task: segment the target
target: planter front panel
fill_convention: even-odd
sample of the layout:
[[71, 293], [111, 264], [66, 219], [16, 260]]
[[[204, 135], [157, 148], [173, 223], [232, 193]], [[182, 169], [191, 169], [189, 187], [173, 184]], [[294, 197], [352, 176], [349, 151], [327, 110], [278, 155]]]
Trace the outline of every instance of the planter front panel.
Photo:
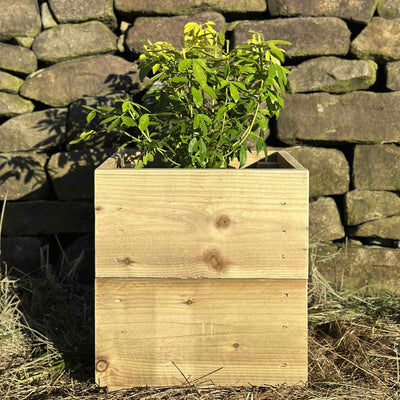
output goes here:
[[211, 383], [228, 386], [235, 385], [240, 386], [306, 382], [307, 378], [307, 280], [215, 279], [120, 279], [98, 278], [96, 282], [96, 382], [113, 390], [135, 386], [174, 386], [186, 383], [180, 371], [198, 385]]
[[220, 278], [250, 278], [307, 279], [308, 247], [308, 171], [301, 169], [283, 169], [205, 170], [169, 169], [97, 169], [96, 177], [96, 277]]

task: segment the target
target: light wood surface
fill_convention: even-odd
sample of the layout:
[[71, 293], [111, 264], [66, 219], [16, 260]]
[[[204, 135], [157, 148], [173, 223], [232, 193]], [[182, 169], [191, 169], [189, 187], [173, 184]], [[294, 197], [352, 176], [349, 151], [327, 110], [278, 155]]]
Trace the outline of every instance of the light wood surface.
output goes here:
[[196, 381], [197, 385], [213, 383], [219, 385], [256, 385], [285, 383], [292, 384], [307, 381], [307, 280], [209, 279], [192, 280], [174, 279], [120, 279], [96, 278], [96, 382], [101, 386], [107, 386], [111, 390], [135, 386], [159, 386], [184, 384], [184, 379], [177, 368], [193, 381], [217, 369], [223, 368], [207, 377]]
[[188, 278], [271, 278], [306, 279], [308, 258], [308, 170], [288, 168], [284, 169], [204, 170], [170, 169], [129, 169], [97, 170], [95, 186], [96, 231], [96, 277], [165, 277]]

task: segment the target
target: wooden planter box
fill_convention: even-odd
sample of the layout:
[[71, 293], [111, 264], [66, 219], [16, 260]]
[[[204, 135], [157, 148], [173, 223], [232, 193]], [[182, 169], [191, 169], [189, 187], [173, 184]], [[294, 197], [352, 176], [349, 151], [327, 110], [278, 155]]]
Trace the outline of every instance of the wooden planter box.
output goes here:
[[308, 172], [285, 151], [270, 155], [277, 168], [218, 169], [145, 169], [117, 168], [118, 161], [111, 157], [95, 171], [96, 243], [96, 306], [95, 315], [96, 345], [96, 382], [113, 390], [136, 386], [174, 386], [186, 383], [183, 375], [196, 384], [236, 385], [295, 384], [307, 381], [307, 288], [308, 266]]

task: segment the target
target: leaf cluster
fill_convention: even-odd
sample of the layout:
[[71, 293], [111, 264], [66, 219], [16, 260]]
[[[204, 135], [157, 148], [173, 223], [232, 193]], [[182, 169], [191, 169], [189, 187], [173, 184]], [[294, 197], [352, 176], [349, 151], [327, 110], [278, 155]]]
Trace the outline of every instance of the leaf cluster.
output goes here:
[[[135, 166], [139, 168], [158, 157], [171, 166], [189, 168], [212, 168], [227, 167], [233, 159], [238, 159], [241, 167], [245, 164], [248, 150], [248, 139], [255, 141], [257, 153], [264, 151], [266, 156], [265, 134], [268, 128], [268, 118], [279, 116], [280, 109], [284, 106], [283, 99], [289, 71], [283, 67], [284, 51], [277, 45], [290, 43], [276, 40], [266, 41], [260, 32], [251, 32], [252, 36], [247, 43], [231, 49], [223, 34], [216, 32], [213, 27], [214, 23], [210, 21], [202, 25], [192, 22], [184, 27], [185, 45], [182, 51], [165, 42], [148, 43], [139, 59], [140, 78], [148, 88], [143, 98], [143, 105], [129, 100], [115, 99], [115, 107], [91, 108], [87, 118], [89, 123], [98, 113], [103, 119], [101, 124], [105, 125], [108, 133], [114, 130], [122, 131], [128, 137], [125, 145], [132, 144], [141, 151], [141, 158]], [[82, 133], [80, 140], [87, 140], [96, 132], [92, 130]]]

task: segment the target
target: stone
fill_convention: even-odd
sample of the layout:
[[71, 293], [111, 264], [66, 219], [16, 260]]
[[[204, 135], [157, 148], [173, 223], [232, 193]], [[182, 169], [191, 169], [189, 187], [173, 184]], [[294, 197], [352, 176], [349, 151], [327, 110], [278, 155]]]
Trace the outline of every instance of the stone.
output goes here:
[[38, 4], [37, 0], [0, 0], [0, 41], [8, 40], [18, 36], [25, 37], [34, 37], [41, 31], [41, 21]]
[[372, 221], [366, 222], [351, 229], [350, 235], [354, 237], [375, 238], [396, 240], [400, 240], [400, 215], [395, 215], [397, 216], [393, 216]]
[[65, 202], [61, 201], [51, 201], [35, 200], [37, 201], [9, 202], [6, 205], [2, 230], [2, 234], [6, 236], [10, 236], [31, 235], [35, 236], [45, 234], [68, 233], [86, 233], [94, 231], [94, 208], [92, 202], [84, 201]]
[[400, 22], [395, 20], [389, 20], [379, 17], [374, 17], [371, 21], [352, 42], [350, 48], [351, 54], [361, 59], [372, 59], [379, 63], [383, 63], [389, 61], [393, 61], [400, 60]]
[[321, 197], [316, 200], [309, 203], [309, 231], [309, 238], [310, 242], [326, 242], [343, 238], [345, 234], [337, 206], [334, 200], [329, 197]]
[[34, 38], [32, 37], [16, 37], [12, 39], [14, 44], [27, 48], [31, 48], [32, 44], [33, 44]]
[[63, 24], [41, 32], [35, 39], [32, 48], [38, 60], [48, 63], [55, 63], [79, 57], [108, 53], [114, 53], [117, 49], [117, 38], [106, 25], [98, 21], [91, 21], [86, 23], [76, 24]]
[[277, 124], [278, 138], [286, 144], [306, 143], [373, 143], [400, 142], [400, 92], [384, 93], [377, 93], [360, 91], [339, 95], [323, 93], [301, 94], [288, 94], [284, 100], [285, 106], [280, 115]]
[[127, 47], [132, 51], [138, 53], [143, 52], [143, 46], [149, 39], [152, 43], [159, 41], [165, 41], [180, 49], [184, 46], [184, 25], [190, 22], [204, 23], [211, 20], [215, 22], [215, 30], [219, 32], [225, 32], [225, 20], [222, 15], [214, 12], [204, 12], [199, 14], [188, 16], [158, 17], [137, 17], [132, 27], [128, 30], [125, 42]]
[[378, 14], [381, 17], [387, 19], [396, 19], [400, 18], [400, 0], [379, 0], [377, 8]]
[[50, 9], [58, 22], [62, 24], [67, 23], [74, 23], [85, 22], [91, 20], [98, 20], [103, 22], [111, 28], [113, 29], [117, 27], [117, 21], [114, 13], [113, 4], [113, 0], [68, 0], [67, 2], [64, 0], [48, 0]]
[[0, 117], [10, 117], [15, 116], [21, 114], [32, 112], [34, 110], [34, 106], [32, 102], [23, 98], [16, 94], [0, 92]]
[[0, 43], [0, 70], [19, 73], [25, 75], [29, 74], [37, 70], [37, 60], [32, 50], [19, 46], [4, 43]]
[[40, 7], [42, 21], [42, 25], [43, 29], [48, 29], [57, 26], [57, 23], [53, 17], [48, 4], [49, 3], [42, 3]]
[[335, 93], [339, 93], [367, 89], [375, 83], [376, 78], [377, 64], [371, 60], [347, 60], [335, 57], [321, 57], [305, 61], [293, 69], [288, 77], [288, 91], [292, 93], [305, 92], [314, 92], [319, 91]]
[[111, 55], [100, 55], [72, 60], [59, 63], [42, 70], [27, 79], [20, 89], [20, 94], [25, 97], [36, 100], [48, 105], [55, 107], [63, 107], [84, 96], [98, 96], [118, 90], [127, 90], [139, 87], [139, 79], [136, 65], [119, 57]]
[[353, 185], [355, 189], [381, 190], [394, 191], [400, 191], [400, 148], [394, 144], [383, 144], [381, 145], [358, 145], [355, 147], [353, 164]]
[[383, 247], [357, 246], [327, 245], [320, 245], [311, 250], [311, 265], [319, 271], [328, 282], [332, 284], [336, 290], [355, 291], [376, 292], [384, 290], [400, 293], [400, 249], [388, 248]]
[[94, 198], [94, 171], [113, 151], [105, 151], [89, 149], [90, 150], [78, 150], [53, 154], [50, 158], [47, 168], [54, 190], [58, 199], [66, 201], [79, 200], [89, 200]]
[[153, 14], [178, 15], [183, 14], [192, 14], [201, 10], [211, 10], [225, 13], [238, 12], [242, 13], [251, 12], [263, 12], [267, 10], [266, 0], [237, 0], [235, 1], [229, 0], [149, 0], [145, 1], [137, 0], [115, 0], [115, 7], [119, 14], [128, 17], [132, 17], [142, 13]]
[[33, 152], [19, 152], [17, 153], [0, 153], [0, 200], [3, 200], [6, 192], [8, 200], [21, 200], [48, 199], [50, 196], [50, 188], [47, 179], [45, 168], [47, 160], [47, 155]]
[[345, 223], [348, 225], [358, 225], [365, 222], [400, 214], [400, 197], [396, 194], [392, 192], [384, 191], [354, 190], [345, 194], [344, 201], [344, 211]]
[[0, 127], [0, 152], [10, 152], [36, 150], [44, 150], [54, 148], [62, 145], [66, 142], [65, 132], [66, 130], [67, 108], [53, 108], [47, 110], [39, 111], [21, 115], [7, 120]]
[[113, 100], [118, 97], [124, 97], [124, 92], [116, 93], [111, 96], [85, 97], [72, 102], [69, 108], [67, 123], [67, 150], [83, 148], [114, 148], [119, 146], [123, 143], [120, 138], [121, 134], [114, 132], [98, 132], [93, 139], [75, 144], [70, 144], [69, 142], [78, 138], [83, 131], [91, 129], [98, 131], [103, 127], [100, 124], [102, 117], [96, 116], [88, 125], [86, 117], [89, 112], [84, 106], [96, 107], [100, 106], [111, 107], [115, 106], [115, 102]]
[[21, 79], [11, 74], [1, 71], [0, 72], [0, 91], [17, 94], [19, 90], [20, 87], [24, 81]]
[[2, 259], [6, 264], [9, 270], [12, 268], [16, 268], [27, 273], [30, 273], [40, 268], [41, 264], [40, 248], [43, 243], [42, 239], [37, 237], [23, 236], [18, 237], [1, 237], [1, 255]]
[[394, 91], [400, 91], [400, 61], [396, 61], [398, 62], [390, 62], [385, 65], [386, 79], [386, 87], [391, 90]]
[[310, 176], [309, 180], [310, 190], [309, 197], [314, 197], [343, 194], [348, 191], [350, 178], [349, 175], [349, 165], [343, 153], [336, 149], [332, 149], [313, 147], [301, 146], [303, 147], [293, 147], [282, 149], [289, 152], [304, 167], [309, 170]]
[[338, 17], [353, 22], [365, 24], [369, 22], [373, 15], [377, 4], [377, 0], [331, 0], [327, 1], [315, 0], [268, 0], [268, 9], [271, 15], [275, 17], [278, 16], [287, 17], [300, 16], [305, 17], [309, 16], [316, 17], [322, 16], [333, 17]]
[[350, 43], [350, 31], [344, 21], [338, 18], [332, 17], [306, 17], [302, 18], [282, 18], [257, 21], [241, 21], [233, 30], [234, 44], [245, 44], [251, 35], [248, 31], [260, 31], [266, 40], [274, 40], [276, 39], [288, 41], [292, 44], [280, 46], [285, 49], [288, 58], [299, 57], [305, 57], [331, 55], [346, 55], [348, 51]]

